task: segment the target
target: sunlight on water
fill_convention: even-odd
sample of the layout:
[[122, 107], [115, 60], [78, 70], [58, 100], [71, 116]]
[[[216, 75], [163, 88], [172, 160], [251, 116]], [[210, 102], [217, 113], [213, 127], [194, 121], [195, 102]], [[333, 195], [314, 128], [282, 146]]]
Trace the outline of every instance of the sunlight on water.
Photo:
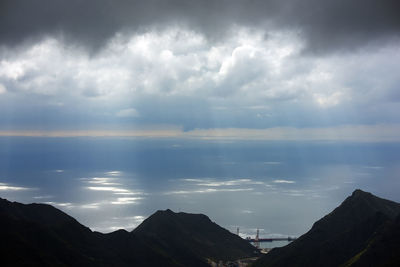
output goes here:
[[[169, 208], [177, 212], [204, 213], [217, 223], [234, 233], [239, 226], [242, 237], [253, 236], [258, 228], [262, 237], [281, 236], [299, 236], [308, 230], [313, 222], [329, 212], [357, 187], [399, 202], [400, 183], [396, 176], [400, 166], [398, 156], [400, 149], [398, 145], [383, 144], [377, 145], [372, 144], [247, 142], [220, 143], [216, 142], [197, 142], [178, 140], [134, 140], [73, 138], [45, 139], [16, 138], [11, 140], [1, 139], [1, 143], [8, 142], [0, 151], [1, 158], [0, 189], [1, 197], [26, 203], [35, 202], [48, 203], [68, 213], [95, 230], [109, 232], [121, 228], [131, 230], [157, 210]], [[262, 244], [267, 247], [284, 245], [278, 241]]]

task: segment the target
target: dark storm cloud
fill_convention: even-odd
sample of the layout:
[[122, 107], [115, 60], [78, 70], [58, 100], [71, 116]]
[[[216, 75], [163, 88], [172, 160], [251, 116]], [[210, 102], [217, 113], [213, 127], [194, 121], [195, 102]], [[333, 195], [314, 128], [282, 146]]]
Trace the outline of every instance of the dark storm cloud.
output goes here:
[[33, 1], [11, 0], [3, 0], [0, 4], [0, 43], [11, 46], [21, 42], [49, 35], [61, 35], [69, 40], [75, 41], [92, 48], [99, 47], [117, 32], [145, 30], [149, 27], [160, 27], [172, 25], [180, 25], [188, 27], [204, 34], [209, 38], [214, 39], [223, 36], [235, 26], [240, 25], [268, 30], [294, 30], [305, 39], [309, 50], [319, 52], [341, 49], [356, 48], [371, 42], [399, 37], [400, 27], [400, 17], [397, 12], [400, 8], [400, 2], [395, 0], [337, 0], [271, 1], [251, 0], [247, 1], [237, 0], [203, 1], [181, 0], [116, 1], [106, 0], [88, 1], [72, 0], [68, 1], [60, 0], [41, 0]]
[[313, 50], [318, 51], [353, 48], [378, 41], [388, 39], [400, 37], [400, 17], [398, 12], [400, 9], [400, 2], [393, 0], [346, 0], [321, 1], [315, 0], [309, 0], [307, 1], [297, 1], [296, 9], [291, 10], [293, 22], [298, 23], [301, 31], [308, 43], [309, 48]]

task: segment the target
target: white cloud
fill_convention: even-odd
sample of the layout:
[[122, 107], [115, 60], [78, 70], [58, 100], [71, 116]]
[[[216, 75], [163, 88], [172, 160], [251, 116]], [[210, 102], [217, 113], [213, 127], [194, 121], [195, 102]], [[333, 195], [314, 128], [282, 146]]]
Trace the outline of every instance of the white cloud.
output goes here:
[[21, 61], [15, 61], [17, 60], [12, 61], [2, 60], [0, 63], [0, 77], [7, 78], [12, 80], [16, 80], [21, 77], [25, 74], [25, 69], [33, 66], [32, 65], [29, 61], [19, 60]]
[[[219, 122], [246, 123], [256, 128], [278, 125], [291, 125], [291, 114], [299, 115], [295, 123], [309, 125], [323, 123], [314, 118], [321, 111], [331, 120], [343, 115], [344, 124], [360, 124], [355, 115], [351, 122], [348, 111], [339, 107], [357, 110], [367, 110], [376, 116], [364, 115], [376, 124], [384, 122], [390, 111], [397, 110], [399, 101], [398, 89], [400, 78], [393, 70], [399, 67], [400, 55], [398, 46], [389, 46], [373, 50], [361, 50], [351, 54], [333, 54], [321, 57], [307, 56], [301, 53], [304, 45], [297, 35], [291, 32], [270, 32], [267, 39], [263, 32], [240, 27], [237, 33], [219, 43], [212, 43], [196, 32], [175, 27], [156, 32], [143, 32], [129, 37], [117, 35], [102, 49], [90, 56], [75, 47], [66, 45], [60, 40], [52, 38], [43, 39], [20, 53], [5, 51], [0, 62], [0, 92], [16, 105], [35, 104], [38, 110], [49, 106], [63, 114], [93, 118], [104, 118], [108, 122], [114, 117], [131, 118], [140, 117], [140, 123], [171, 124], [185, 126], [193, 118], [208, 121], [199, 127], [212, 128]], [[194, 99], [199, 106], [193, 108], [188, 99]], [[44, 96], [41, 100], [32, 101], [32, 96]], [[245, 128], [240, 125], [220, 127]], [[13, 92], [14, 99], [9, 94], [4, 92]], [[241, 119], [235, 119], [235, 115], [241, 115]], [[16, 112], [25, 112], [17, 108]]]
[[[78, 98], [83, 96], [95, 98], [107, 96], [108, 103], [119, 103], [126, 97], [141, 94], [176, 95], [195, 95], [203, 97], [230, 95], [241, 90], [241, 98], [257, 94], [253, 97], [266, 96], [278, 97], [282, 93], [286, 94], [285, 90], [277, 89], [284, 87], [288, 77], [283, 77], [282, 69], [301, 48], [294, 46], [293, 35], [271, 34], [266, 41], [262, 32], [252, 32], [242, 29], [239, 34], [218, 46], [212, 46], [202, 36], [190, 31], [172, 28], [161, 33], [149, 32], [126, 39], [116, 36], [98, 55], [90, 58], [82, 52], [65, 46], [58, 40], [49, 38], [33, 46], [20, 54], [2, 61], [0, 65], [0, 82], [3, 80], [11, 85], [15, 90], [48, 95], [71, 95]], [[116, 111], [116, 116], [138, 116], [138, 110], [131, 108]]]
[[315, 94], [314, 95], [315, 101], [322, 107], [326, 108], [328, 107], [332, 107], [338, 105], [344, 97], [343, 98], [344, 93], [342, 92], [335, 92], [329, 95]]

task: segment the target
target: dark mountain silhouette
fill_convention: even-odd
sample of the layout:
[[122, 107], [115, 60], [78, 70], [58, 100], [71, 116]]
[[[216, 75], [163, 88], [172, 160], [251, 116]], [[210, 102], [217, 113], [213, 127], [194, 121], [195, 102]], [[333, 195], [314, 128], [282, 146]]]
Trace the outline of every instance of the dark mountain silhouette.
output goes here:
[[370, 240], [366, 248], [349, 260], [344, 266], [360, 267], [367, 266], [400, 266], [400, 216], [398, 216], [395, 221], [387, 221], [373, 236]]
[[255, 248], [247, 242], [243, 242], [244, 240], [236, 235], [231, 234], [230, 232], [214, 223], [206, 215], [198, 214], [175, 213], [170, 210], [158, 211], [146, 220], [132, 232], [147, 244], [157, 248], [158, 250], [163, 251], [174, 258], [184, 263], [185, 266], [196, 266], [206, 258], [218, 262], [218, 260], [226, 261], [234, 259], [244, 258], [254, 254]]
[[31, 204], [27, 205], [0, 199], [0, 241], [1, 266], [207, 266], [207, 258], [215, 261], [224, 260], [232, 260], [242, 257], [248, 257], [253, 256], [254, 249], [247, 241], [243, 240], [212, 222], [204, 215], [181, 213], [175, 213], [169, 210], [157, 212], [146, 220], [138, 228], [131, 232], [120, 230], [107, 234], [93, 232], [88, 228], [82, 225], [73, 218], [59, 210], [49, 205], [39, 204]]
[[[400, 204], [387, 200], [379, 198], [369, 193], [357, 190], [337, 208], [329, 214], [314, 224], [310, 231], [305, 234], [285, 247], [273, 249], [266, 255], [255, 262], [254, 266], [368, 266], [400, 266], [399, 241], [399, 224]], [[375, 261], [376, 264], [370, 264]]]
[[[174, 266], [169, 258], [164, 256], [139, 242], [129, 242], [129, 251], [118, 249], [125, 248], [124, 240], [131, 240], [129, 233], [125, 231], [121, 236], [117, 233], [105, 234], [93, 232], [88, 228], [80, 224], [73, 218], [59, 210], [49, 205], [39, 204], [31, 204], [27, 205], [0, 199], [0, 227], [1, 243], [0, 247], [2, 262], [2, 266], [129, 266], [133, 264], [141, 266], [154, 266], [162, 262], [167, 266]], [[116, 247], [110, 246], [108, 240], [115, 240]]]

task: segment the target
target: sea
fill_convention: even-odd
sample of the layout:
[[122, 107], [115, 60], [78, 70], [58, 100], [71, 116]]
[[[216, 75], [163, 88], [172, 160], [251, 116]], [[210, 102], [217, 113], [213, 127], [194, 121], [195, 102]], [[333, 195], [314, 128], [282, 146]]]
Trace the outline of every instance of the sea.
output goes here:
[[[234, 233], [239, 233], [243, 238], [255, 236], [258, 228], [260, 237], [297, 237], [309, 230], [314, 222], [331, 211], [357, 188], [400, 203], [400, 143], [328, 142], [281, 142], [263, 141], [178, 139], [83, 137], [76, 138], [18, 137], [0, 137], [0, 197], [24, 203], [47, 203], [60, 209], [95, 231], [110, 232], [121, 228], [132, 230], [157, 210], [171, 209], [176, 212], [203, 213], [216, 223]], [[266, 245], [281, 246], [276, 241]]]

